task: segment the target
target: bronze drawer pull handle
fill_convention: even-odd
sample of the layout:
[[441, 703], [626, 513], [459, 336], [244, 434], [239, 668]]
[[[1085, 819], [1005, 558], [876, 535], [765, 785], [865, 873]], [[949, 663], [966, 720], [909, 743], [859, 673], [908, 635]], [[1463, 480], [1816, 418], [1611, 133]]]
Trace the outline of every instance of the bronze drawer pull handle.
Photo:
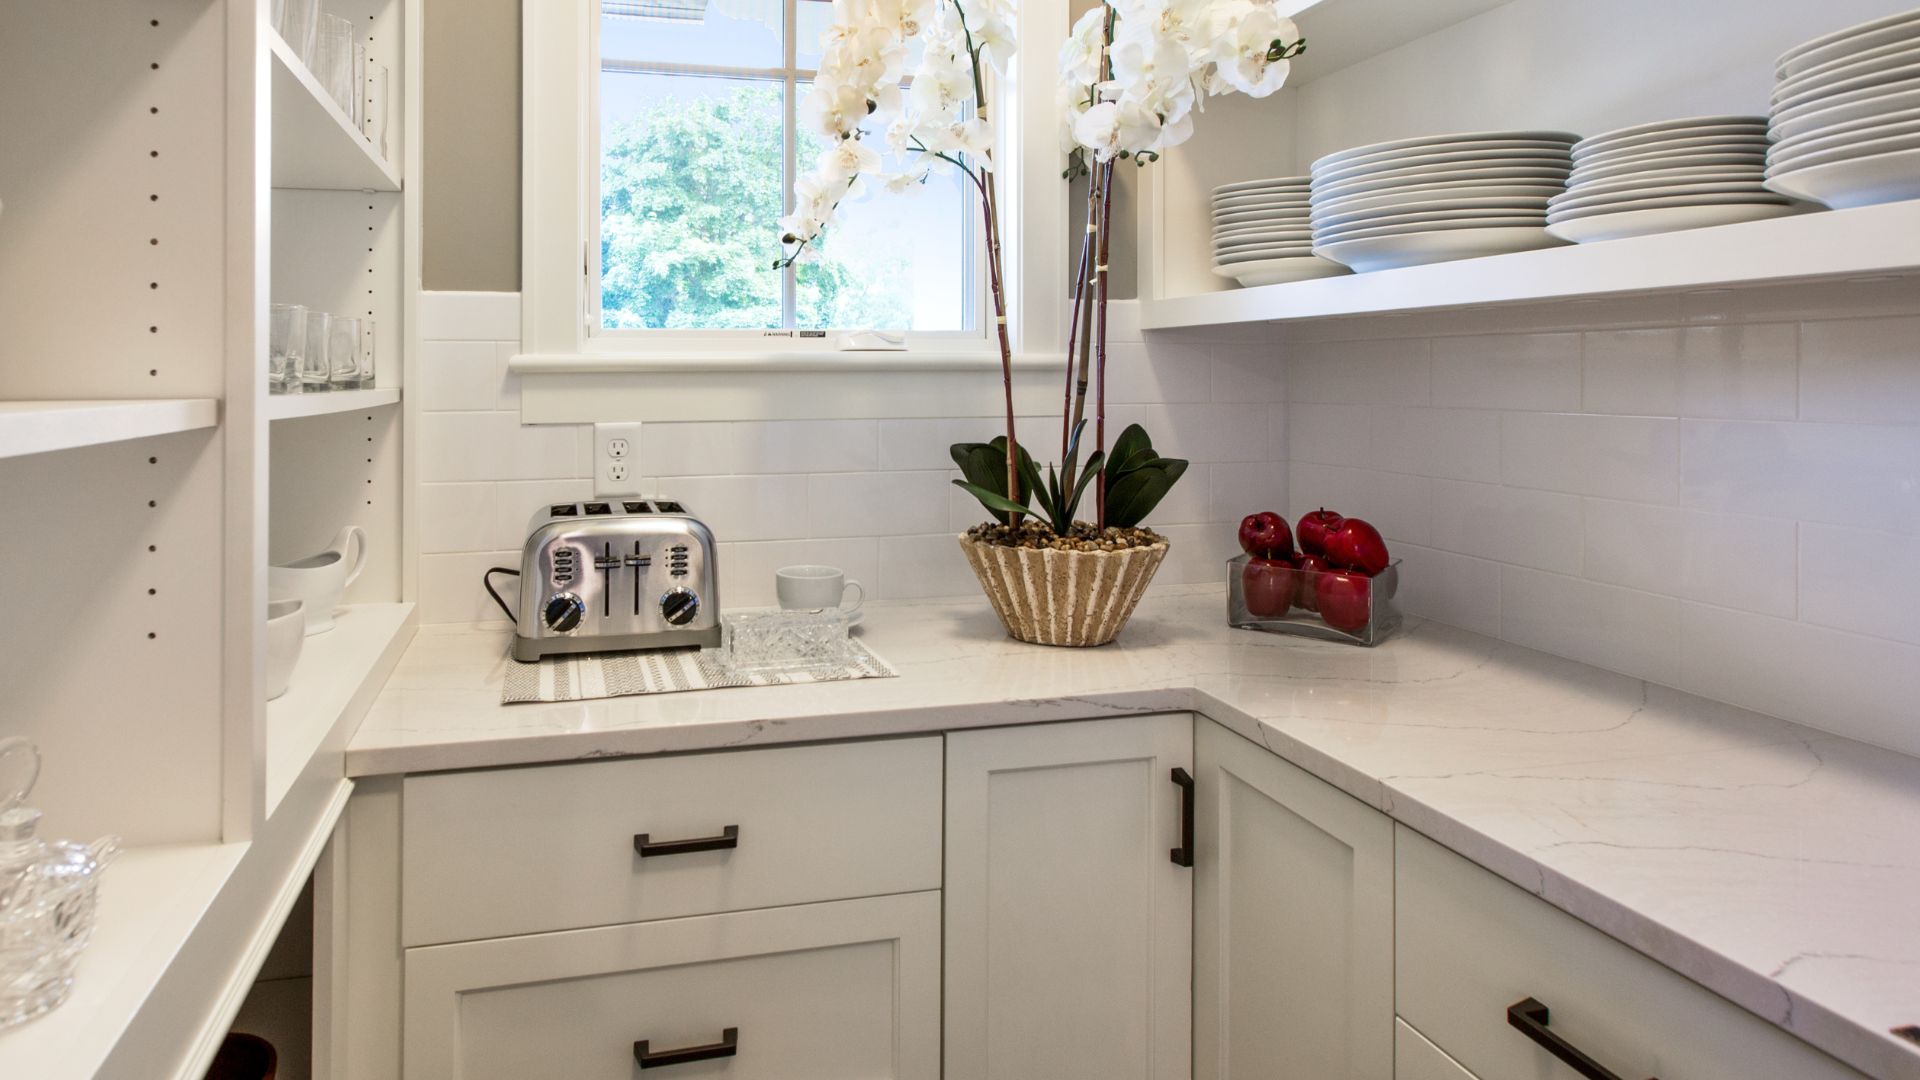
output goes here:
[[1535, 998], [1529, 997], [1507, 1008], [1507, 1022], [1587, 1080], [1621, 1080], [1618, 1076], [1602, 1066], [1549, 1028], [1549, 1007]]
[[652, 841], [649, 833], [634, 834], [633, 841], [635, 850], [641, 858], [738, 848], [739, 825], [727, 825], [719, 836], [666, 841]]
[[1181, 804], [1181, 846], [1171, 849], [1170, 858], [1175, 865], [1190, 868], [1194, 866], [1195, 837], [1195, 779], [1183, 768], [1176, 767], [1171, 770], [1171, 781], [1180, 788]]
[[650, 1040], [639, 1040], [634, 1043], [633, 1051], [640, 1068], [645, 1069], [735, 1056], [738, 1048], [738, 1028], [728, 1027], [723, 1032], [720, 1041], [716, 1043], [650, 1053]]

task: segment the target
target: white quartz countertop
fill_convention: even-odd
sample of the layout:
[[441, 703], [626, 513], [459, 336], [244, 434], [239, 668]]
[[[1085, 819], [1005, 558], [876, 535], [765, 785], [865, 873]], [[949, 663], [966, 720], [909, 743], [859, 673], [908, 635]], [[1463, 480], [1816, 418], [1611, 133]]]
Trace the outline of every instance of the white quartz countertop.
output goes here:
[[687, 693], [560, 704], [499, 705], [508, 632], [505, 628], [423, 628], [348, 748], [348, 773], [363, 776], [934, 731], [1154, 711], [1195, 710], [1876, 1078], [1920, 1078], [1920, 1047], [1890, 1034], [1894, 1027], [1920, 1023], [1920, 760], [1437, 624], [1415, 623], [1375, 650], [1227, 628], [1221, 587], [1168, 589], [1144, 603], [1116, 645], [1083, 651], [1012, 642], [983, 602], [869, 605], [862, 639], [900, 671], [901, 678]]

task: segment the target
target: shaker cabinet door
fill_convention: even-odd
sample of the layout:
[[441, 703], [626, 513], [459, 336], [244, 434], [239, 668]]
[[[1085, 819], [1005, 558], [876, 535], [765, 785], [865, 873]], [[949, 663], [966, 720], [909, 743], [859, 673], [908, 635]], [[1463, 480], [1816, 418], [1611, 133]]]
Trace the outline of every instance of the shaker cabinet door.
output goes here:
[[1196, 1080], [1388, 1080], [1394, 1068], [1393, 829], [1389, 818], [1216, 723], [1201, 722], [1195, 733], [1198, 792], [1195, 898], [1194, 1073]]
[[962, 732], [947, 736], [945, 1080], [1182, 1080], [1190, 1074], [1191, 869], [1175, 862], [1174, 850], [1182, 846], [1182, 789], [1172, 771], [1191, 772], [1191, 715], [1176, 714]]

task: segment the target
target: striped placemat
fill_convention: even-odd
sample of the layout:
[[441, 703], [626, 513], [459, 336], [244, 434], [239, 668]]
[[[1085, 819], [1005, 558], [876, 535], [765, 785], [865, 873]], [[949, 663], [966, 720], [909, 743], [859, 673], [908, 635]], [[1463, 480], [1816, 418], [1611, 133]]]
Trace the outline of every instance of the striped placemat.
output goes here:
[[502, 704], [526, 702], [558, 702], [731, 687], [781, 685], [897, 677], [897, 671], [858, 640], [849, 640], [850, 658], [845, 665], [823, 672], [736, 673], [728, 668], [720, 651], [695, 648], [549, 656], [533, 663], [509, 661], [502, 692]]

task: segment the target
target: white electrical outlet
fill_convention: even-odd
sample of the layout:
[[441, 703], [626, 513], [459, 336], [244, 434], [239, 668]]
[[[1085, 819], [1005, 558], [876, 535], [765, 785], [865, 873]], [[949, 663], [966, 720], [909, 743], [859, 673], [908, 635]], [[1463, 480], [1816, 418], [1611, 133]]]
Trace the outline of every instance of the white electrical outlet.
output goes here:
[[602, 423], [594, 425], [594, 492], [597, 497], [605, 497], [642, 494], [640, 482], [640, 464], [637, 459], [642, 425], [638, 422], [625, 423]]

